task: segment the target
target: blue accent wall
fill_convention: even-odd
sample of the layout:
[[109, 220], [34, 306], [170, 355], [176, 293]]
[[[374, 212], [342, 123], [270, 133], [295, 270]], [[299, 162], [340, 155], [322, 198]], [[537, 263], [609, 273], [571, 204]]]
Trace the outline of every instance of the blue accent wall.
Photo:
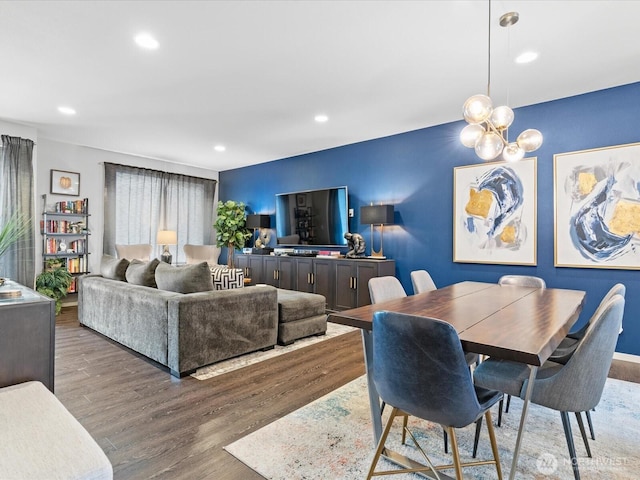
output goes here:
[[[544, 134], [544, 143], [539, 150], [527, 156], [537, 156], [538, 196], [537, 267], [453, 263], [453, 167], [480, 163], [473, 150], [462, 146], [457, 138], [465, 123], [461, 121], [243, 168], [220, 172], [220, 199], [244, 201], [252, 212], [274, 214], [276, 193], [347, 185], [349, 190], [349, 207], [354, 209], [355, 217], [350, 219], [350, 231], [361, 233], [366, 239], [368, 253], [371, 243], [369, 227], [359, 224], [359, 207], [373, 202], [395, 204], [395, 225], [384, 228], [384, 254], [396, 262], [396, 274], [408, 293], [412, 293], [410, 270], [428, 269], [438, 287], [465, 280], [496, 282], [503, 274], [523, 274], [543, 277], [549, 287], [587, 290], [587, 301], [577, 326], [587, 321], [608, 289], [617, 282], [623, 282], [627, 288], [624, 328], [617, 345], [618, 352], [640, 355], [640, 270], [554, 268], [554, 230], [553, 155], [572, 151], [640, 142], [640, 82], [628, 85], [516, 109], [512, 137], [526, 128], [537, 128]], [[379, 233], [375, 232], [375, 249], [379, 249]]]

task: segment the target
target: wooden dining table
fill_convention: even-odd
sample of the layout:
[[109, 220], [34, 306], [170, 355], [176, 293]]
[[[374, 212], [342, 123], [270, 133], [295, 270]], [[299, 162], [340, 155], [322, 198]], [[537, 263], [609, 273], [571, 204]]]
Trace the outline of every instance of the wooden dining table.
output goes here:
[[[530, 366], [529, 381], [525, 396], [509, 479], [514, 480], [531, 393], [538, 369], [549, 357], [569, 331], [578, 318], [584, 304], [586, 293], [582, 291], [550, 288], [535, 288], [466, 281], [432, 291], [344, 311], [330, 313], [328, 321], [360, 328], [362, 333], [368, 389], [374, 437], [376, 445], [382, 433], [382, 424], [380, 399], [373, 380], [372, 362], [373, 356], [373, 338], [372, 323], [374, 311], [391, 311], [440, 319], [449, 323], [456, 329], [465, 351], [523, 363]], [[410, 467], [413, 461], [387, 449], [386, 457], [399, 464]]]

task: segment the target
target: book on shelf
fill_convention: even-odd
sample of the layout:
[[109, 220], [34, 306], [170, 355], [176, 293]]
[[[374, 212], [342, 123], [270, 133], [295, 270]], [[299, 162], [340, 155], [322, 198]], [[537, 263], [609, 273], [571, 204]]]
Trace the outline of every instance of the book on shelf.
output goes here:
[[55, 212], [50, 212], [53, 213], [88, 214], [88, 198], [75, 200], [62, 201], [55, 203]]

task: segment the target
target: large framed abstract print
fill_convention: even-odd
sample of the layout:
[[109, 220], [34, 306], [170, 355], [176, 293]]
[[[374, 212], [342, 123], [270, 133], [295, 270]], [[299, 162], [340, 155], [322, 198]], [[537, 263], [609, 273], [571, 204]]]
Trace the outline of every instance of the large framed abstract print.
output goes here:
[[537, 159], [533, 157], [516, 162], [496, 162], [488, 164], [459, 167], [454, 168], [454, 262], [523, 265], [536, 265], [537, 258], [536, 245], [536, 216], [537, 206], [536, 189]]
[[555, 266], [562, 267], [628, 269], [640, 269], [640, 143], [558, 154], [554, 155], [555, 240]]

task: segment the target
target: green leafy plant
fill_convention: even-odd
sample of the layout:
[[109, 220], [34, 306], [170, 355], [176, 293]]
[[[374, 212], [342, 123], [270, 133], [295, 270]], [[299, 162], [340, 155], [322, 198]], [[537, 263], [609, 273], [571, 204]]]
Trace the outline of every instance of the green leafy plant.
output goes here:
[[56, 316], [61, 312], [61, 301], [67, 294], [67, 292], [72, 282], [73, 278], [66, 268], [62, 267], [57, 269], [45, 270], [36, 277], [36, 291], [55, 300], [56, 308]]
[[234, 250], [242, 248], [247, 240], [251, 237], [251, 233], [246, 227], [245, 203], [229, 200], [225, 202], [218, 202], [217, 211], [217, 217], [213, 227], [216, 229], [216, 245], [219, 247], [228, 247], [227, 262], [229, 267], [234, 267]]
[[0, 258], [4, 255], [8, 249], [12, 247], [17, 242], [29, 233], [31, 225], [31, 217], [22, 213], [17, 212], [10, 216], [6, 223], [0, 228]]

